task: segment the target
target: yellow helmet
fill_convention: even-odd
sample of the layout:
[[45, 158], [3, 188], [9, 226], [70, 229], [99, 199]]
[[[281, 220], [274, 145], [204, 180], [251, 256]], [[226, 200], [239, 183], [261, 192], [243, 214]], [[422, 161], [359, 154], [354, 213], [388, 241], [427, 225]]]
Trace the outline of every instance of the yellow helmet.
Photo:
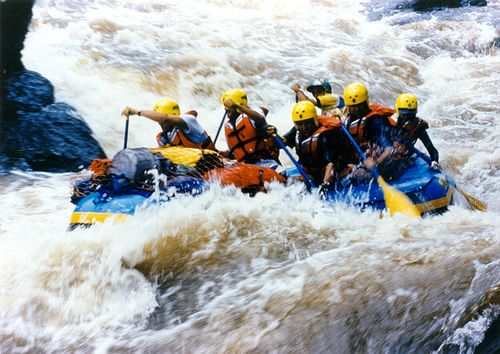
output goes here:
[[350, 84], [345, 87], [344, 92], [344, 98], [346, 105], [350, 106], [359, 104], [368, 101], [369, 97], [366, 87], [360, 83], [356, 82]]
[[224, 93], [221, 98], [221, 102], [224, 103], [224, 101], [228, 98], [230, 98], [236, 103], [243, 106], [248, 107], [248, 100], [246, 92], [240, 89], [234, 89], [224, 92]]
[[417, 110], [418, 106], [418, 102], [416, 97], [412, 95], [407, 93], [402, 93], [404, 94], [399, 95], [396, 100], [395, 107], [396, 112], [399, 113], [399, 109], [416, 110]]
[[165, 114], [179, 116], [180, 114], [180, 108], [177, 102], [173, 100], [166, 99], [162, 99], [156, 103], [153, 109], [156, 112], [163, 113]]
[[318, 125], [317, 114], [316, 108], [312, 102], [308, 101], [300, 101], [295, 104], [292, 110], [292, 119], [293, 123], [310, 119], [314, 119], [315, 124]]

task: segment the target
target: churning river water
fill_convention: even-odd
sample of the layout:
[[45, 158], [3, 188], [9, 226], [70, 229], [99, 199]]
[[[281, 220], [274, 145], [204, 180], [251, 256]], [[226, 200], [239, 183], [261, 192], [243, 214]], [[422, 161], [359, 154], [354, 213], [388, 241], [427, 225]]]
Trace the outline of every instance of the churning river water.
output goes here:
[[[110, 158], [123, 144], [124, 121], [119, 114], [126, 105], [149, 110], [159, 98], [171, 97], [179, 101], [182, 110], [198, 109], [201, 124], [214, 136], [223, 113], [219, 98], [225, 90], [239, 86], [247, 91], [250, 105], [269, 107], [268, 119], [282, 134], [292, 126], [290, 112], [295, 100], [290, 87], [295, 81], [305, 86], [315, 78], [330, 79], [335, 94], [355, 80], [367, 84], [372, 101], [392, 106], [399, 92], [413, 92], [420, 100], [419, 113], [430, 122], [430, 135], [441, 154], [441, 164], [453, 174], [461, 187], [490, 206], [486, 213], [474, 212], [459, 204], [443, 215], [415, 220], [402, 216], [380, 218], [378, 212], [360, 212], [346, 205], [329, 205], [298, 187], [272, 186], [270, 192], [252, 198], [232, 188], [212, 190], [198, 197], [184, 197], [142, 212], [130, 222], [117, 225], [104, 224], [68, 233], [72, 174], [12, 173], [0, 177], [0, 352], [59, 353], [166, 353], [246, 353], [250, 352], [297, 353], [488, 353], [498, 349], [500, 305], [500, 114], [499, 94], [500, 60], [498, 50], [500, 3], [492, 0], [484, 7], [467, 7], [422, 13], [396, 7], [392, 1], [302, 0], [84, 0], [38, 0], [22, 56], [27, 69], [40, 72], [54, 84], [56, 98], [77, 108]], [[153, 122], [133, 116], [130, 128], [129, 147], [154, 146], [158, 126]], [[221, 149], [226, 144], [223, 138], [216, 143]]]

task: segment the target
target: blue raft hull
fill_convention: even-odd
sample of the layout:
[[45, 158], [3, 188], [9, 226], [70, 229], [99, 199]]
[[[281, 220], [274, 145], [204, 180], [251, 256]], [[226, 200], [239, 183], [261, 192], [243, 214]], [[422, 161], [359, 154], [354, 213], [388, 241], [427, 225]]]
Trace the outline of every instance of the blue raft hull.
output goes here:
[[[418, 207], [422, 214], [440, 213], [446, 210], [452, 201], [452, 196], [454, 188], [454, 184], [443, 172], [432, 170], [426, 162], [421, 158], [416, 158], [415, 163], [407, 169], [403, 175], [396, 181], [390, 183], [390, 185], [407, 195], [414, 204]], [[378, 210], [384, 210], [386, 207], [382, 190], [373, 179], [370, 183], [364, 184], [343, 186], [340, 184], [335, 185], [333, 189], [325, 193], [325, 200], [333, 202], [343, 202], [363, 210], [367, 208]], [[299, 176], [297, 169], [293, 168], [288, 170], [287, 176]]]
[[[84, 227], [107, 221], [118, 222], [123, 222], [132, 216], [140, 208], [156, 202], [150, 198], [152, 193], [148, 193], [141, 190], [130, 190], [126, 192], [114, 192], [110, 190], [102, 188], [84, 197], [76, 203], [76, 207], [71, 216], [70, 227], [71, 230], [80, 226]], [[191, 177], [180, 177], [167, 184], [168, 189], [171, 193], [161, 197], [160, 202], [169, 200], [179, 194], [185, 194], [196, 195], [201, 193], [208, 188], [207, 183], [203, 180]]]
[[[449, 180], [443, 172], [430, 169], [427, 163], [421, 158], [417, 158], [414, 164], [395, 182], [390, 184], [408, 196], [423, 214], [439, 213], [445, 211], [452, 201], [454, 186], [453, 181]], [[149, 195], [138, 191], [132, 191], [122, 194], [111, 194], [105, 190], [98, 190], [81, 199], [77, 204], [71, 218], [70, 228], [72, 229], [78, 226], [87, 226], [108, 220], [120, 222], [129, 218], [140, 208], [151, 202]], [[337, 185], [325, 195], [327, 201], [334, 202], [340, 201], [352, 205], [363, 210], [367, 208], [382, 210], [386, 208], [383, 192], [375, 181], [368, 184], [350, 185], [344, 187]], [[206, 182], [197, 178], [183, 177], [172, 184], [178, 193], [200, 194], [207, 188]], [[286, 170], [288, 176], [299, 176], [298, 172], [294, 167]]]

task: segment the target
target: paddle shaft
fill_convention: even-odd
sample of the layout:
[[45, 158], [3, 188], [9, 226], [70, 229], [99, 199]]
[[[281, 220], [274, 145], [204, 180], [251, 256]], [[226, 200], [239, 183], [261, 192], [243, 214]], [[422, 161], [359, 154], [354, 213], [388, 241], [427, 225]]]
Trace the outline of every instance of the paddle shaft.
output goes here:
[[[443, 170], [448, 180], [451, 181], [456, 190], [461, 193], [473, 209], [483, 211], [487, 211], [487, 204], [471, 195], [458, 186], [453, 178], [447, 173]], [[409, 146], [405, 144], [407, 147], [411, 147], [412, 151], [415, 153], [430, 165], [432, 162], [429, 156], [422, 152], [412, 145]]]
[[128, 138], [129, 124], [129, 119], [127, 116], [126, 121], [125, 127], [124, 140], [124, 144], [123, 149], [126, 149], [127, 147]]
[[[375, 166], [370, 169], [372, 173], [383, 192], [385, 204], [391, 215], [398, 212], [404, 213], [412, 217], [421, 217], [421, 212], [412, 202], [407, 195], [393, 187], [388, 184], [378, 172]], [[341, 121], [341, 127], [343, 131], [352, 143], [363, 160], [366, 162], [367, 158], [356, 141], [351, 135], [343, 123]]]
[[[366, 155], [364, 153], [361, 149], [357, 142], [355, 140], [351, 135], [343, 123], [341, 121], [341, 128], [345, 134], [349, 139], [361, 157], [363, 161], [366, 161], [367, 159]], [[373, 167], [372, 166], [371, 171], [374, 177], [377, 178], [380, 176], [376, 168], [377, 167]]]
[[299, 172], [304, 178], [308, 187], [311, 188], [316, 188], [315, 184], [314, 183], [309, 176], [303, 169], [299, 162], [296, 160], [278, 135], [274, 135], [274, 138], [276, 142], [277, 142], [281, 149], [283, 149], [287, 155], [291, 160], [292, 161]]
[[226, 117], [227, 116], [227, 112], [226, 110], [223, 116], [219, 126], [213, 143], [214, 143], [214, 146], [217, 140], [223, 125]]

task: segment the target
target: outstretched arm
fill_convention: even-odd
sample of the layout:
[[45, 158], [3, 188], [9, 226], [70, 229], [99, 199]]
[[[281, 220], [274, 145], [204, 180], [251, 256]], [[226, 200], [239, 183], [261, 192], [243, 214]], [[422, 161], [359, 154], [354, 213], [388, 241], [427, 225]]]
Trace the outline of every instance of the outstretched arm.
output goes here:
[[176, 127], [182, 129], [187, 128], [187, 124], [181, 117], [173, 115], [169, 115], [162, 113], [149, 110], [137, 110], [133, 108], [127, 107], [122, 111], [122, 115], [128, 118], [128, 117], [132, 115], [136, 115], [147, 118], [158, 123], [163, 127]]
[[439, 162], [439, 154], [437, 150], [434, 146], [427, 132], [427, 131], [424, 130], [420, 137], [419, 137], [422, 142], [429, 153], [431, 160], [432, 161]]
[[232, 98], [228, 98], [224, 101], [224, 105], [226, 109], [236, 109], [246, 115], [256, 123], [256, 126], [262, 125], [265, 128], [267, 125], [264, 115], [248, 107], [238, 104], [231, 99]]
[[316, 99], [312, 98], [310, 98], [304, 93], [299, 84], [295, 84], [291, 87], [294, 92], [298, 101], [309, 101], [315, 105], [316, 107], [318, 104], [318, 103]]

